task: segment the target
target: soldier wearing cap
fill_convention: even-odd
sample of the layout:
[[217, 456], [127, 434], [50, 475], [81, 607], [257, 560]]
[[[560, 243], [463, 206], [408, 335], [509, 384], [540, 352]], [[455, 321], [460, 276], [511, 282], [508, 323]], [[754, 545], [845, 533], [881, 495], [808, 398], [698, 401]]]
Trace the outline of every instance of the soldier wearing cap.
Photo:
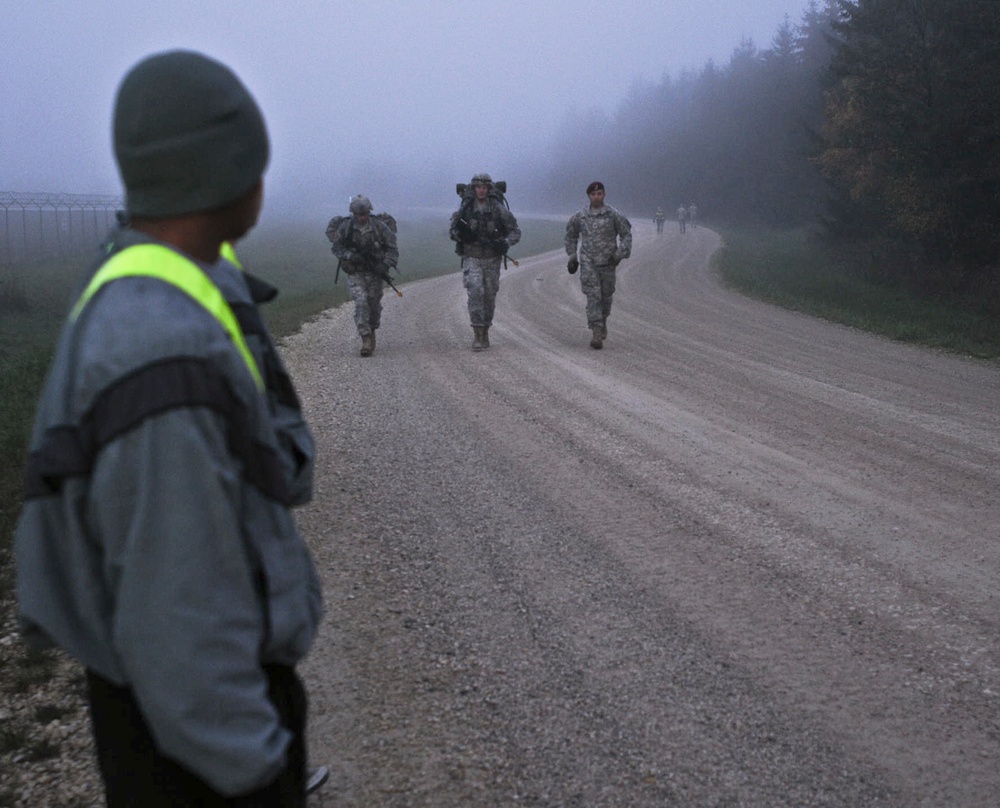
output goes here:
[[372, 203], [366, 195], [356, 194], [349, 203], [350, 217], [334, 217], [327, 229], [327, 235], [332, 243], [332, 249], [348, 277], [348, 287], [355, 304], [355, 324], [362, 341], [360, 356], [367, 357], [373, 354], [376, 344], [375, 332], [380, 327], [385, 280], [397, 266], [399, 256], [396, 235], [388, 225], [377, 217], [372, 216]]
[[568, 268], [571, 273], [580, 271], [581, 288], [586, 298], [586, 317], [592, 335], [589, 347], [600, 350], [607, 335], [607, 320], [610, 314], [616, 283], [616, 269], [619, 263], [630, 256], [632, 243], [631, 224], [627, 218], [605, 202], [605, 188], [602, 182], [594, 181], [586, 188], [590, 204], [573, 215], [567, 223], [565, 239], [565, 250], [570, 257]]
[[493, 322], [496, 298], [500, 283], [500, 270], [508, 249], [520, 241], [521, 233], [516, 219], [494, 190], [494, 183], [489, 174], [481, 173], [473, 176], [470, 186], [472, 193], [465, 196], [459, 209], [452, 215], [449, 232], [450, 238], [458, 243], [457, 250], [462, 257], [463, 283], [467, 291], [469, 316], [474, 333], [472, 350], [478, 352], [489, 348], [489, 330]]
[[25, 500], [15, 538], [20, 628], [28, 643], [61, 647], [84, 665], [97, 756], [109, 806], [304, 806], [306, 784], [306, 695], [294, 668], [311, 647], [322, 611], [319, 579], [290, 511], [311, 497], [314, 449], [294, 389], [256, 306], [277, 291], [239, 269], [231, 245], [255, 225], [261, 208], [269, 145], [263, 117], [253, 97], [229, 67], [196, 52], [170, 51], [143, 59], [125, 76], [117, 92], [113, 129], [115, 154], [126, 193], [127, 226], [113, 234], [66, 320], [39, 404], [25, 474]]

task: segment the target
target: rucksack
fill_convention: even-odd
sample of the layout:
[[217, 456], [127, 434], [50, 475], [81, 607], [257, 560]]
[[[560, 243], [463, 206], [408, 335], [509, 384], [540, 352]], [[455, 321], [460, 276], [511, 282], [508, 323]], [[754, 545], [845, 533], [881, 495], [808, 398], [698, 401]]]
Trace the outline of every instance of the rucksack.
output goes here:
[[[496, 203], [490, 215], [494, 227], [501, 237], [506, 236], [506, 226], [499, 211], [500, 206], [505, 207], [509, 212], [510, 206], [506, 199], [506, 181], [496, 181], [491, 184], [488, 198]], [[456, 186], [456, 191], [461, 200], [457, 215], [467, 228], [472, 217], [472, 213], [476, 200], [473, 184], [459, 183]], [[459, 239], [454, 247], [457, 255], [464, 257], [466, 245], [464, 239]], [[506, 266], [507, 256], [504, 252], [504, 266]]]
[[[490, 198], [503, 205], [509, 210], [510, 208], [505, 196], [506, 190], [506, 181], [497, 181], [492, 184], [489, 194]], [[475, 193], [471, 184], [461, 183], [456, 183], [456, 192], [461, 198], [460, 208], [471, 204], [475, 198]]]
[[393, 233], [397, 233], [397, 223], [395, 218], [387, 212], [382, 212], [372, 215], [376, 218], [379, 219], [385, 223]]
[[[335, 216], [331, 219], [325, 232], [328, 238], [331, 243], [335, 241], [337, 231], [345, 220], [352, 219], [352, 215], [343, 215]], [[371, 214], [372, 217], [380, 220], [387, 225], [391, 232], [398, 233], [396, 220], [388, 211], [375, 214]]]

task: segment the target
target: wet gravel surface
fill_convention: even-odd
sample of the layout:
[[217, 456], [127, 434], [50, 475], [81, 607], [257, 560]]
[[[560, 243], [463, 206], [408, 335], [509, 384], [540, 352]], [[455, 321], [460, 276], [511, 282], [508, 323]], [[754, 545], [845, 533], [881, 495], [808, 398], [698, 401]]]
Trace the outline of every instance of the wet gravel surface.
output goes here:
[[719, 239], [703, 228], [659, 236], [639, 225], [634, 257], [622, 267], [605, 349], [590, 350], [579, 286], [558, 253], [531, 259], [504, 273], [490, 351], [474, 355], [459, 275], [404, 286], [405, 298], [388, 297], [376, 356], [362, 360], [349, 310], [332, 311], [289, 342], [289, 357], [319, 439], [322, 457], [316, 501], [302, 516], [326, 581], [329, 612], [318, 647], [305, 667], [313, 699], [312, 750], [335, 771], [325, 801], [338, 806], [544, 805], [561, 806], [984, 806], [1000, 804], [998, 619], [1000, 428], [998, 368], [896, 344], [749, 301], [721, 288], [706, 267]]
[[[1000, 371], [995, 366], [904, 346], [752, 302], [721, 288], [707, 267], [719, 238], [702, 227], [658, 236], [640, 222], [633, 258], [622, 266], [605, 349], [590, 350], [579, 283], [558, 253], [527, 259], [504, 273], [489, 352], [473, 354], [460, 275], [403, 286], [404, 298], [388, 296], [376, 354], [362, 359], [349, 308], [330, 311], [287, 341], [285, 353], [321, 449], [315, 501], [298, 515], [324, 578], [328, 611], [317, 646], [302, 668], [311, 694], [311, 756], [333, 772], [314, 805], [333, 806], [993, 806], [1000, 804], [1000, 527]], [[100, 805], [74, 668], [65, 664], [51, 688], [12, 695], [6, 664], [2, 718], [66, 736], [46, 761], [0, 754], [0, 784], [23, 806]], [[46, 725], [37, 720], [38, 706], [67, 700], [66, 712]]]

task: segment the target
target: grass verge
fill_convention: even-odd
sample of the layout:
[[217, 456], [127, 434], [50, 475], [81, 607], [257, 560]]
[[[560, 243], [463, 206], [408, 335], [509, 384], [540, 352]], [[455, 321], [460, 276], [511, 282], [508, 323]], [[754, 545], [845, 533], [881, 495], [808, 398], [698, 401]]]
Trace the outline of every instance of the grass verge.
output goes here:
[[802, 231], [776, 232], [753, 232], [736, 229], [721, 229], [725, 247], [714, 256], [716, 265], [725, 284], [750, 296], [828, 320], [879, 334], [897, 341], [919, 344], [959, 354], [996, 361], [1000, 359], [1000, 322], [984, 298], [928, 296], [919, 294], [900, 284], [868, 272], [858, 259], [856, 250], [848, 253], [810, 237]]

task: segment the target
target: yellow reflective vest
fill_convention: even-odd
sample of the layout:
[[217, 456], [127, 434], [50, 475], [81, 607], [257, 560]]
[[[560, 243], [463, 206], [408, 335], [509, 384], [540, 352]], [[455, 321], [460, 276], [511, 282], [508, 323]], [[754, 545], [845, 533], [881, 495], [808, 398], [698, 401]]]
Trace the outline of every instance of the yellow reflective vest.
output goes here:
[[[247, 344], [245, 337], [231, 308], [218, 288], [197, 264], [165, 246], [154, 244], [139, 244], [125, 249], [113, 256], [96, 272], [71, 311], [70, 319], [75, 320], [96, 292], [107, 283], [123, 277], [152, 277], [175, 286], [193, 299], [218, 321], [239, 351], [259, 390], [264, 391], [264, 382], [256, 361]], [[229, 242], [223, 245], [222, 255], [237, 266], [241, 267]]]

